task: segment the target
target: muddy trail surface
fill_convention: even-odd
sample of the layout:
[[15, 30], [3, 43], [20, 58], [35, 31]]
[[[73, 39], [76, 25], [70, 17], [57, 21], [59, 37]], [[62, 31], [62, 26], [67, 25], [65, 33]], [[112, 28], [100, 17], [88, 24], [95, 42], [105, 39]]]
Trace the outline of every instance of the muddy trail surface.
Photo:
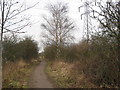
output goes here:
[[29, 88], [53, 88], [53, 85], [52, 84], [48, 79], [44, 71], [46, 63], [47, 62], [43, 61], [33, 70], [33, 72], [30, 78], [29, 84]]

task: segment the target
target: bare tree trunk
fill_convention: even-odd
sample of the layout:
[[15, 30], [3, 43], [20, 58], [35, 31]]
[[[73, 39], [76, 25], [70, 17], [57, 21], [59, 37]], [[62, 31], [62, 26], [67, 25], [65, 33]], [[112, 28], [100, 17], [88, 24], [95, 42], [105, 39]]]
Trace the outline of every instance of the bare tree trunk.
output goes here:
[[56, 52], [57, 50], [56, 55], [56, 59], [59, 59], [60, 54], [59, 49], [59, 45], [57, 43], [56, 50], [57, 48]]
[[4, 21], [4, 7], [5, 7], [4, 3], [5, 5], [4, 0], [2, 6], [3, 6], [2, 9], [2, 22], [1, 31], [0, 44], [0, 89], [2, 89], [2, 45], [3, 33]]
[[2, 89], [2, 49], [3, 49], [2, 45], [3, 33], [3, 27], [2, 25], [1, 30], [0, 43], [0, 89]]
[[[0, 90], [2, 89], [2, 38], [1, 36], [0, 45]], [[1, 34], [2, 34], [2, 33], [1, 32]]]

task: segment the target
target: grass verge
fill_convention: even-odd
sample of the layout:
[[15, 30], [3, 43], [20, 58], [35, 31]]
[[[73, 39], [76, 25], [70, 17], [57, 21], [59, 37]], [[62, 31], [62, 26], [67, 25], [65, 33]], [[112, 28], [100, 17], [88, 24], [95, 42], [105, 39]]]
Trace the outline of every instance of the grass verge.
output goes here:
[[27, 63], [22, 60], [23, 61], [19, 60], [21, 61], [12, 62], [8, 62], [3, 65], [3, 82], [2, 80], [3, 84], [2, 87], [5, 88], [29, 88], [28, 85], [29, 78], [31, 74], [31, 73], [36, 65], [40, 62], [35, 60], [34, 61], [33, 59], [31, 63]]
[[58, 61], [48, 61], [47, 64], [45, 71], [46, 73], [49, 77], [54, 83], [55, 86], [59, 88], [96, 88], [96, 86], [92, 83], [90, 81], [88, 77], [87, 77], [76, 68], [78, 64], [78, 62], [72, 63], [65, 62], [60, 60], [56, 60]]

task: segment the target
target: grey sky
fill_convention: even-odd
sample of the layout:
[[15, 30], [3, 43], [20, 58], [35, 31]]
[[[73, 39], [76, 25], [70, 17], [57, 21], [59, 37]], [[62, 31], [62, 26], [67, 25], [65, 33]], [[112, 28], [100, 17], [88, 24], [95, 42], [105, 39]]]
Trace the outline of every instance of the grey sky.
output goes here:
[[[43, 46], [41, 42], [41, 37], [40, 35], [42, 30], [40, 26], [43, 21], [42, 16], [48, 16], [49, 14], [49, 13], [45, 7], [48, 6], [46, 5], [51, 3], [53, 4], [57, 2], [61, 2], [68, 3], [69, 9], [69, 13], [68, 13], [70, 18], [72, 18], [72, 19], [75, 23], [77, 27], [77, 28], [74, 32], [73, 34], [75, 38], [75, 42], [79, 42], [82, 38], [83, 32], [83, 20], [81, 20], [81, 16], [80, 16], [84, 9], [81, 9], [81, 12], [78, 12], [78, 7], [82, 5], [84, 0], [25, 0], [26, 4], [26, 6], [29, 6], [34, 4], [38, 2], [40, 3], [35, 7], [31, 9], [26, 12], [27, 15], [31, 15], [31, 20], [33, 24], [32, 23], [31, 27], [28, 27], [23, 30], [28, 31], [24, 34], [22, 35], [28, 35], [33, 36], [33, 37], [37, 42], [38, 40], [39, 46], [41, 49]], [[90, 1], [96, 1], [94, 0], [87, 0]], [[93, 22], [93, 24], [95, 23], [97, 22]], [[96, 0], [98, 1], [100, 0]]]
[[31, 27], [28, 27], [23, 30], [28, 31], [24, 34], [21, 35], [28, 35], [33, 36], [34, 39], [39, 42], [39, 47], [42, 48], [43, 46], [41, 42], [41, 35], [40, 35], [42, 30], [40, 26], [40, 25], [43, 21], [42, 16], [45, 15], [43, 16], [48, 16], [49, 14], [48, 10], [46, 9], [48, 8], [44, 8], [49, 4], [52, 3], [52, 4], [57, 2], [61, 2], [68, 3], [69, 9], [69, 13], [68, 13], [70, 18], [74, 21], [77, 27], [73, 34], [75, 37], [75, 42], [81, 41], [80, 40], [82, 37], [82, 30], [83, 24], [80, 16], [80, 12], [78, 12], [78, 7], [82, 4], [81, 1], [82, 0], [25, 0], [26, 4], [26, 6], [32, 5], [37, 2], [39, 2], [39, 4], [35, 7], [31, 9], [26, 12], [27, 15], [31, 15], [31, 20], [33, 24], [32, 23]]

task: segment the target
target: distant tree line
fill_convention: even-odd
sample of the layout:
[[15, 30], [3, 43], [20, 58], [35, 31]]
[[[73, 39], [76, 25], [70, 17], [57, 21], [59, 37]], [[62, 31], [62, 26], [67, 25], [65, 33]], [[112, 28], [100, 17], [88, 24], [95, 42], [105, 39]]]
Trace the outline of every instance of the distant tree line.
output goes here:
[[27, 61], [31, 60], [31, 59], [39, 57], [38, 56], [38, 49], [37, 42], [36, 42], [30, 37], [25, 37], [24, 39], [20, 39], [16, 36], [5, 36], [3, 40], [3, 62], [6, 61], [13, 61], [21, 59], [23, 59]]

